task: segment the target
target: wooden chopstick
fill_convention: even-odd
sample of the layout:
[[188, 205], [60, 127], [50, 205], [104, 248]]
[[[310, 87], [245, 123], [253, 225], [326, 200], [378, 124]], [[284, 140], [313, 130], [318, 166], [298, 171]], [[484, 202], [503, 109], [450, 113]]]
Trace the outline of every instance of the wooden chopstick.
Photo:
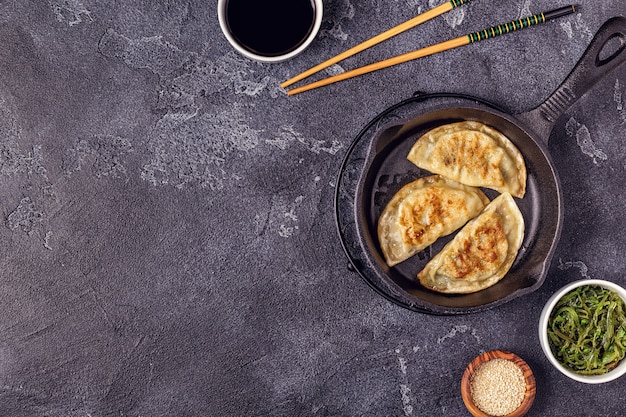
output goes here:
[[289, 96], [354, 77], [426, 56], [473, 43], [549, 21], [556, 18], [570, 14], [576, 11], [574, 4], [544, 13], [537, 14], [511, 22], [498, 25], [476, 32], [404, 54], [368, 65], [314, 82], [288, 91]]
[[378, 35], [355, 46], [317, 65], [282, 83], [279, 87], [285, 88], [326, 68], [360, 52], [390, 38], [429, 20], [435, 17], [445, 13], [457, 7], [470, 2], [472, 0], [451, 0], [421, 14]]

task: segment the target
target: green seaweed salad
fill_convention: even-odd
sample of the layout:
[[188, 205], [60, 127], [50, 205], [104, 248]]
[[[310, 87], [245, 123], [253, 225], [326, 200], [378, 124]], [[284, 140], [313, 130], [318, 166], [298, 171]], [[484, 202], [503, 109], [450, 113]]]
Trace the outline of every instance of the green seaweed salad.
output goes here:
[[575, 372], [584, 375], [599, 375], [604, 374], [616, 367], [619, 362], [626, 355], [626, 308], [624, 302], [615, 291], [596, 285], [584, 285], [569, 292], [558, 301], [553, 310], [548, 323], [548, 337], [552, 351], [561, 363]]

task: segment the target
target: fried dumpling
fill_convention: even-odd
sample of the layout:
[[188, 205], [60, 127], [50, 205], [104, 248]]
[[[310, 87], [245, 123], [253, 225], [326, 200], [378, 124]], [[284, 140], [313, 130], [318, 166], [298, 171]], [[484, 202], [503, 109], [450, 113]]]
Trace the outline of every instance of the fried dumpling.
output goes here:
[[527, 174], [523, 156], [511, 141], [500, 132], [479, 122], [465, 121], [440, 126], [427, 132], [416, 141], [408, 155], [408, 160], [423, 169], [467, 185], [490, 188], [501, 193], [507, 192], [516, 197], [521, 198], [525, 195]]
[[477, 217], [468, 222], [444, 248], [427, 263], [423, 270], [418, 273], [418, 279], [423, 286], [442, 293], [472, 293], [486, 288], [496, 283], [506, 275], [516, 258], [524, 236], [524, 219], [510, 193], [503, 193], [490, 202]]
[[477, 215], [489, 202], [488, 197], [478, 188], [466, 186], [456, 182], [437, 175], [420, 178], [402, 187], [392, 198], [383, 211], [378, 222], [378, 238], [386, 261], [389, 266], [393, 266], [409, 258], [429, 246], [440, 237], [447, 235], [460, 228], [469, 220]]

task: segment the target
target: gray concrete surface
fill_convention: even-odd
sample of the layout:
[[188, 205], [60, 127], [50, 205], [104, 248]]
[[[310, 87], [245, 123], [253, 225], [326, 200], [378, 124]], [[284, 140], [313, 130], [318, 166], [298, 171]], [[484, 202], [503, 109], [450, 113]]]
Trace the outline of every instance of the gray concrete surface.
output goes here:
[[[222, 35], [216, 16], [217, 1], [0, 0], [0, 415], [14, 417], [199, 416], [468, 416], [460, 395], [460, 379], [466, 365], [481, 352], [498, 348], [513, 351], [529, 362], [537, 377], [537, 398], [528, 416], [623, 416], [626, 410], [623, 398], [626, 378], [594, 387], [571, 381], [552, 368], [538, 346], [537, 323], [542, 306], [557, 288], [580, 277], [604, 278], [626, 286], [624, 178], [626, 174], [626, 66], [622, 65], [580, 100], [556, 124], [549, 149], [562, 180], [566, 210], [563, 233], [546, 281], [538, 291], [485, 312], [459, 316], [432, 316], [409, 311], [377, 295], [348, 265], [334, 224], [333, 201], [339, 167], [352, 140], [364, 125], [383, 110], [417, 91], [473, 94], [503, 106], [517, 114], [543, 102], [570, 72], [604, 20], [626, 14], [624, 0], [582, 1], [579, 14], [288, 98], [279, 83], [355, 44], [440, 3], [433, 0], [328, 0], [319, 36], [305, 53], [286, 63], [258, 64], [236, 54]], [[477, 0], [332, 67], [325, 76], [565, 4], [549, 0], [499, 1]]]

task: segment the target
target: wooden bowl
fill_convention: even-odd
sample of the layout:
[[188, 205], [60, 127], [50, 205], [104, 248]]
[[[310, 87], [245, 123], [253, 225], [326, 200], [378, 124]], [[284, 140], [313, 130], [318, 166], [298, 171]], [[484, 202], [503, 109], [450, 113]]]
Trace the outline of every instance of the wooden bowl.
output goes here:
[[484, 412], [474, 403], [471, 393], [470, 383], [475, 372], [481, 365], [493, 359], [505, 359], [511, 361], [521, 369], [526, 383], [526, 390], [521, 404], [515, 411], [503, 417], [520, 417], [525, 415], [532, 405], [536, 394], [536, 382], [532, 371], [527, 363], [517, 355], [509, 352], [498, 350], [493, 350], [484, 353], [475, 358], [467, 367], [463, 375], [461, 382], [461, 392], [462, 398], [469, 412], [475, 417], [494, 417]]

